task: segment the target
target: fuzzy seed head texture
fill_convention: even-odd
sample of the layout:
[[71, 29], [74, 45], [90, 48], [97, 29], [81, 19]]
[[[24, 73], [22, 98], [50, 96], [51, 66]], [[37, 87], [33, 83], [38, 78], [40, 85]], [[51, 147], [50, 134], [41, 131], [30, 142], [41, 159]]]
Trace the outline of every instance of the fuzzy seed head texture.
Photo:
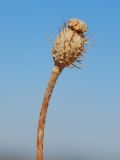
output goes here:
[[87, 39], [85, 37], [84, 33], [87, 32], [87, 25], [82, 21], [75, 18], [76, 19], [70, 19], [68, 23], [68, 26], [64, 25], [63, 29], [62, 30], [57, 37], [57, 38], [54, 43], [54, 45], [52, 51], [54, 61], [56, 66], [63, 68], [71, 65], [80, 58], [80, 57], [85, 51], [85, 44], [87, 43]]

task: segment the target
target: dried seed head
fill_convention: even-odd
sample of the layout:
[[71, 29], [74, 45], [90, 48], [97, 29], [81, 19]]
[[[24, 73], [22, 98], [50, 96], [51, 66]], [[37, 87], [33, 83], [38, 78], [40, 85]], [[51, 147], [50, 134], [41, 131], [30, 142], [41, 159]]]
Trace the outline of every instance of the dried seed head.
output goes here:
[[63, 68], [69, 66], [75, 62], [76, 61], [77, 61], [80, 56], [81, 55], [83, 54], [85, 50], [84, 46], [85, 46], [87, 40], [84, 35], [84, 31], [85, 32], [87, 31], [87, 27], [85, 23], [84, 22], [77, 19], [71, 19], [68, 23], [68, 27], [67, 27], [60, 32], [55, 42], [52, 50], [53, 56], [53, 57], [55, 64], [56, 65], [61, 68]]

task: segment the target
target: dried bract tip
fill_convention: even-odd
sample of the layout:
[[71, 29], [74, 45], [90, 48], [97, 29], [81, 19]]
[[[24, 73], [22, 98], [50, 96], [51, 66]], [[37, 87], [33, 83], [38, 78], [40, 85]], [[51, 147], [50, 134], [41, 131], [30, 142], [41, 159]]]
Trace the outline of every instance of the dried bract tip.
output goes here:
[[79, 20], [75, 18], [73, 19], [71, 19], [68, 23], [68, 25], [70, 28], [83, 33], [86, 32], [87, 32], [88, 28], [87, 30], [87, 25], [81, 20]]

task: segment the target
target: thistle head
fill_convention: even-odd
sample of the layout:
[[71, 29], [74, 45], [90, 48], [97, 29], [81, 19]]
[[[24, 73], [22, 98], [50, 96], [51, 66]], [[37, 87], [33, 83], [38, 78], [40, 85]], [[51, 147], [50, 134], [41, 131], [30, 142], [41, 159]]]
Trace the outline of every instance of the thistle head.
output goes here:
[[63, 69], [63, 68], [71, 65], [75, 63], [74, 62], [78, 61], [80, 57], [85, 51], [85, 45], [87, 41], [84, 34], [87, 30], [87, 26], [83, 21], [76, 19], [72, 19], [68, 21], [68, 26], [65, 27], [59, 34], [56, 39], [52, 50], [53, 56], [54, 61], [56, 66]]

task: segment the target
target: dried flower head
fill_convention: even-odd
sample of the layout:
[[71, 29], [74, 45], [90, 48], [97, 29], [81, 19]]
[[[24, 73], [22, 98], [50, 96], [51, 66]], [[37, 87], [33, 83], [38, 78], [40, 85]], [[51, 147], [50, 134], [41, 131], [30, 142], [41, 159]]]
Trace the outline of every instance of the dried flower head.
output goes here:
[[53, 56], [53, 57], [55, 64], [56, 65], [61, 68], [63, 68], [69, 66], [74, 63], [74, 62], [78, 60], [78, 59], [85, 51], [85, 45], [87, 41], [84, 34], [87, 30], [87, 26], [86, 25], [83, 21], [76, 19], [72, 19], [68, 22], [68, 26], [64, 25], [63, 29], [59, 34], [55, 42], [52, 50]]

